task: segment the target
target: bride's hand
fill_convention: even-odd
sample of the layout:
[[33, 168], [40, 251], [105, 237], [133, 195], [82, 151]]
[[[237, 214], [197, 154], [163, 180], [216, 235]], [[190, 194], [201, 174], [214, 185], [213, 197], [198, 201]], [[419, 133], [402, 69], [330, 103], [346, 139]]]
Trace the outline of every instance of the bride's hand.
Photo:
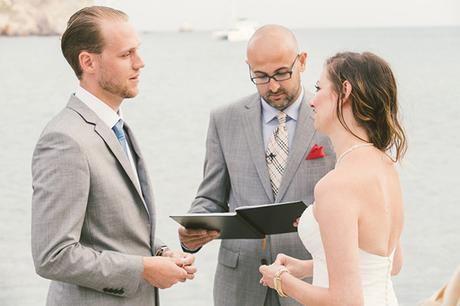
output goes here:
[[275, 264], [285, 266], [289, 271], [289, 273], [297, 278], [301, 279], [302, 278], [307, 274], [305, 270], [305, 261], [303, 260], [297, 259], [287, 255], [280, 253], [279, 253], [276, 258], [275, 263], [274, 261]]
[[274, 288], [274, 283], [273, 279], [276, 273], [277, 272], [281, 269], [285, 268], [285, 267], [276, 263], [274, 263], [268, 266], [266, 265], [261, 265], [259, 268], [260, 273], [262, 274], [262, 278], [260, 279], [260, 283], [265, 286], [267, 286], [271, 288]]

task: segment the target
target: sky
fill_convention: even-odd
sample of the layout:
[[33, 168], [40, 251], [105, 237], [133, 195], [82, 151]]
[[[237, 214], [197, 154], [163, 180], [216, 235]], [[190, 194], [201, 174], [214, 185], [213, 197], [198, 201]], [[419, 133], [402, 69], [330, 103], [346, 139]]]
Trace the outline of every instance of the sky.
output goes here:
[[278, 23], [294, 29], [299, 28], [373, 27], [454, 26], [460, 26], [460, 0], [328, 0], [200, 0], [96, 0], [97, 4], [106, 5], [121, 9], [130, 15], [132, 21], [140, 30], [161, 31], [174, 31], [183, 25], [188, 25], [195, 30], [212, 30], [228, 28], [238, 18], [246, 18], [256, 22], [260, 25], [271, 23]]

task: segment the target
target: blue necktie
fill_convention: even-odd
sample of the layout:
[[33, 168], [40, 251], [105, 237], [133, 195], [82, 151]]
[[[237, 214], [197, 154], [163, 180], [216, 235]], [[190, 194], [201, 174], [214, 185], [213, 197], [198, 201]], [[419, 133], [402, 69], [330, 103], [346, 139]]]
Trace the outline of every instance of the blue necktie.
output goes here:
[[127, 143], [125, 135], [123, 128], [123, 124], [124, 124], [122, 119], [118, 119], [120, 120], [112, 127], [112, 129], [116, 135], [122, 147], [125, 152], [126, 156], [128, 156], [128, 150]]

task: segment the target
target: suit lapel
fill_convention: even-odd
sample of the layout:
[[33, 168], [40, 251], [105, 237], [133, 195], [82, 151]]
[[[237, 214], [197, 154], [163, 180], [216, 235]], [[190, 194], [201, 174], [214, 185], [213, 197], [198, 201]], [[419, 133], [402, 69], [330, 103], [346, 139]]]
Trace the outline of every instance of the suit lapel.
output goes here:
[[257, 94], [255, 98], [246, 105], [244, 125], [244, 130], [246, 134], [247, 141], [251, 157], [256, 168], [265, 191], [270, 201], [274, 200], [268, 172], [265, 157], [262, 129], [261, 116], [261, 109], [260, 98]]
[[149, 213], [154, 216], [153, 197], [151, 193], [151, 183], [148, 174], [147, 169], [138, 144], [137, 141], [128, 124], [127, 125], [126, 121], [124, 126], [131, 144], [131, 146], [134, 152], [131, 152], [137, 155], [136, 161], [136, 165], [142, 194]]
[[134, 172], [129, 161], [118, 140], [112, 130], [104, 123], [100, 119], [97, 115], [82, 102], [76, 97], [73, 94], [67, 106], [72, 109], [81, 115], [84, 120], [90, 124], [94, 125], [94, 130], [104, 141], [118, 161], [134, 186], [142, 201], [144, 201], [140, 187], [137, 183]]
[[275, 202], [280, 202], [285, 194], [291, 182], [303, 159], [305, 159], [308, 147], [315, 133], [314, 124], [310, 107], [309, 108], [308, 102], [312, 96], [307, 96], [307, 93], [305, 93], [300, 105], [298, 121], [296, 125], [295, 133], [292, 146], [291, 145], [287, 164]]

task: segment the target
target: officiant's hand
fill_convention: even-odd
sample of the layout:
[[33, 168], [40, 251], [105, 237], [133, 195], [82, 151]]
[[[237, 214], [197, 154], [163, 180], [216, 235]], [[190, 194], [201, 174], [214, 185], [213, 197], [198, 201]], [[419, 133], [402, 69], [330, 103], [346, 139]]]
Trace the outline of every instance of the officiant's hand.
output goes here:
[[181, 244], [187, 248], [188, 250], [192, 251], [196, 250], [200, 248], [205, 244], [215, 239], [220, 235], [219, 231], [212, 230], [198, 229], [188, 229], [182, 226], [180, 226], [178, 231]]
[[298, 227], [299, 222], [300, 218], [301, 217], [297, 218], [298, 219], [294, 220], [293, 225], [294, 227]]

